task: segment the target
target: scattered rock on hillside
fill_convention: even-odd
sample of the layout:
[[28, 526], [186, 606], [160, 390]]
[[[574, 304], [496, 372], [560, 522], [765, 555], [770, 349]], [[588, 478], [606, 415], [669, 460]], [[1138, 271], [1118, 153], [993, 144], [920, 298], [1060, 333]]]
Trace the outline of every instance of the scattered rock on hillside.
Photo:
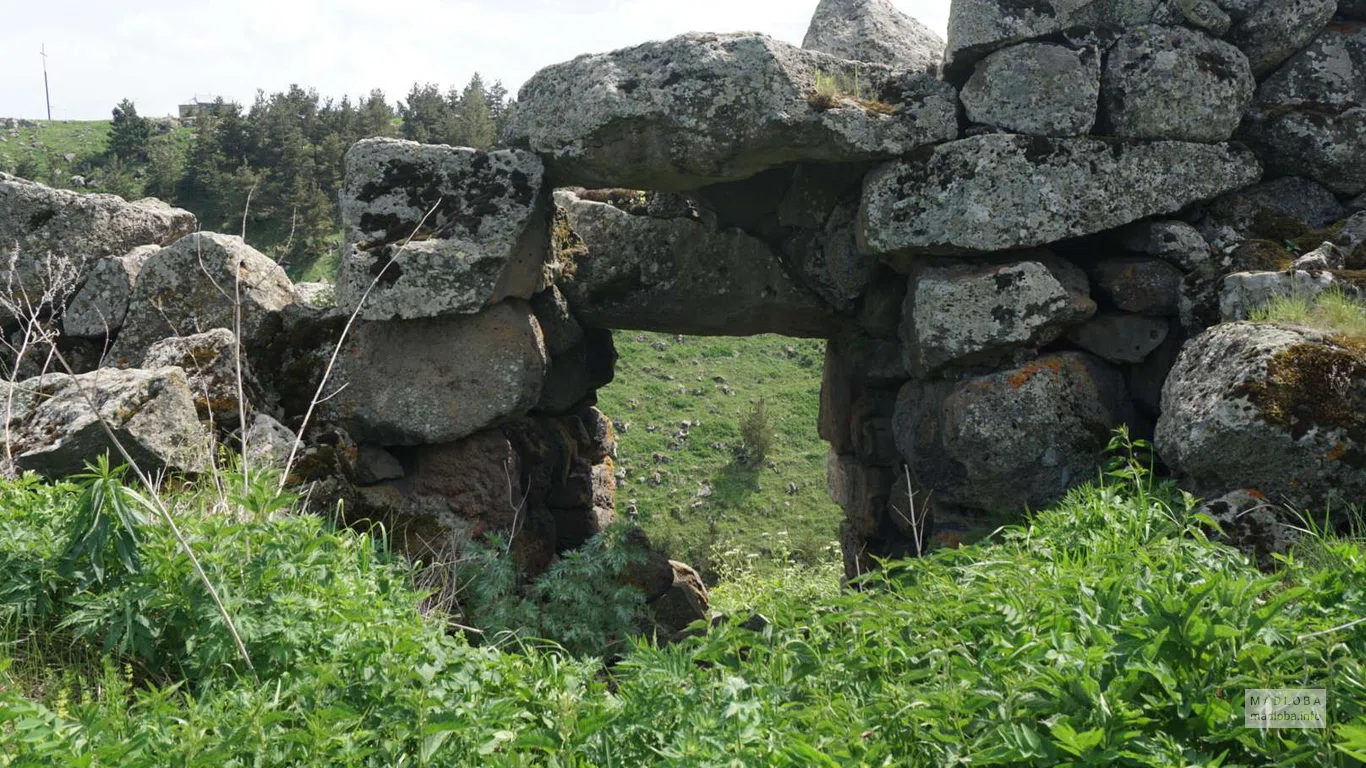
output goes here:
[[979, 62], [960, 95], [968, 118], [971, 122], [1018, 133], [1059, 137], [1082, 136], [1090, 132], [1096, 120], [1100, 86], [1100, 54], [1093, 48], [1075, 49], [1052, 43], [1025, 43], [997, 51]]
[[62, 330], [69, 336], [96, 338], [111, 338], [122, 327], [137, 277], [146, 261], [161, 248], [157, 244], [137, 247], [123, 256], [101, 258], [92, 265], [84, 283], [71, 299], [62, 315]]
[[171, 207], [153, 198], [130, 202], [107, 194], [83, 194], [52, 188], [0, 172], [0, 256], [0, 285], [9, 285], [9, 259], [17, 245], [18, 258], [13, 279], [34, 300], [47, 285], [47, 255], [71, 261], [74, 281], [61, 294], [67, 294], [85, 277], [91, 264], [105, 256], [121, 256], [142, 245], [166, 245], [195, 230], [197, 223], [191, 212]]
[[1114, 135], [1128, 138], [1207, 142], [1227, 141], [1237, 128], [1256, 86], [1246, 57], [1234, 46], [1189, 28], [1146, 25], [1127, 31], [1107, 53], [1103, 81], [1103, 102], [1105, 117]]
[[1366, 23], [1347, 22], [1330, 26], [1260, 85], [1242, 131], [1272, 172], [1311, 178], [1337, 194], [1356, 195], [1366, 191]]
[[[556, 203], [565, 215], [566, 232], [557, 234], [557, 253], [567, 273], [559, 285], [581, 323], [594, 327], [699, 334], [733, 334], [780, 333], [791, 336], [827, 336], [835, 321], [818, 299], [790, 279], [777, 256], [764, 242], [738, 230], [715, 232], [693, 219], [633, 215], [612, 205], [583, 200], [568, 191], [556, 192]], [[566, 245], [572, 234], [573, 249]]]
[[389, 446], [446, 444], [459, 440], [503, 419], [529, 411], [540, 398], [547, 360], [543, 337], [528, 303], [509, 299], [478, 314], [405, 321], [366, 322], [357, 324], [345, 343], [331, 384], [343, 388], [327, 405], [334, 417], [344, 423], [355, 440]]
[[1231, 323], [1214, 327], [1187, 344], [1164, 389], [1162, 416], [1157, 426], [1156, 445], [1165, 463], [1185, 479], [1188, 488], [1199, 495], [1217, 495], [1236, 488], [1255, 488], [1276, 504], [1288, 503], [1302, 509], [1331, 502], [1334, 509], [1343, 509], [1366, 494], [1366, 346], [1314, 330], [1269, 324]]
[[938, 35], [915, 19], [897, 10], [889, 0], [820, 0], [802, 44], [804, 49], [825, 53], [844, 59], [887, 65], [897, 70], [930, 73], [936, 72], [942, 62], [945, 45]]
[[[72, 378], [64, 374], [52, 374], [14, 384], [16, 399], [8, 427], [16, 464], [21, 471], [31, 471], [51, 479], [60, 479], [84, 472], [86, 464], [107, 453], [115, 465], [125, 463], [101, 422], [101, 417], [143, 472], [171, 471], [192, 473], [205, 471], [211, 466], [210, 436], [201, 424], [183, 371], [175, 367], [152, 370], [126, 370], [104, 369]], [[89, 405], [95, 402], [99, 416]]]
[[996, 513], [1014, 513], [1026, 508], [1039, 508], [1060, 498], [1069, 488], [1094, 479], [1112, 428], [1132, 418], [1121, 373], [1085, 353], [1067, 352], [1045, 356], [1018, 368], [962, 381], [910, 381], [899, 393], [894, 424], [897, 444], [919, 482], [940, 502]]
[[549, 235], [549, 198], [544, 186], [542, 161], [528, 153], [509, 149], [492, 152], [379, 138], [361, 140], [346, 154], [346, 181], [341, 204], [345, 241], [337, 288], [338, 304], [348, 312], [354, 311], [369, 288], [360, 316], [370, 320], [412, 319], [452, 314], [471, 314], [509, 297], [527, 299], [545, 286]]
[[153, 254], [144, 264], [137, 280], [122, 331], [109, 355], [113, 364], [122, 367], [137, 364], [155, 342], [182, 334], [217, 328], [237, 328], [236, 295], [241, 294], [240, 338], [248, 355], [266, 346], [281, 327], [280, 312], [294, 302], [293, 285], [280, 266], [236, 237], [213, 233], [194, 233]]
[[[907, 75], [879, 65], [853, 62], [797, 48], [760, 34], [691, 34], [603, 54], [587, 55], [541, 70], [520, 90], [514, 130], [517, 140], [543, 158], [555, 185], [681, 191], [747, 178], [768, 169], [799, 161], [853, 162], [898, 156], [924, 145], [957, 137], [957, 102], [951, 87], [927, 75]], [[839, 83], [823, 98], [817, 98], [817, 74]], [[861, 103], [840, 91], [853, 91], [856, 82], [866, 101]]]
[[925, 376], [948, 364], [989, 364], [1009, 359], [1023, 348], [1037, 348], [1056, 340], [1070, 327], [1084, 321], [1096, 310], [1084, 272], [1069, 262], [1043, 251], [1031, 259], [977, 263], [970, 260], [959, 263], [928, 265], [912, 272], [902, 318], [902, 339], [907, 369], [917, 376]]
[[891, 162], [874, 171], [866, 181], [860, 217], [860, 246], [873, 254], [950, 253], [960, 251], [991, 251], [1034, 246], [1117, 227], [1149, 216], [1176, 211], [1188, 205], [1252, 183], [1261, 175], [1260, 165], [1251, 153], [1234, 145], [1083, 139], [1057, 139], [1011, 135], [984, 135], [941, 144], [910, 159]]

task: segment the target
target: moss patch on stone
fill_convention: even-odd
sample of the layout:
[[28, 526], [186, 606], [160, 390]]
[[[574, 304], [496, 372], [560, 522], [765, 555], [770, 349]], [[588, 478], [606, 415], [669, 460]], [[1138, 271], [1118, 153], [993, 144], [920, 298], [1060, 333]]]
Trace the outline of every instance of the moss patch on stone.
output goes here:
[[1293, 345], [1277, 353], [1268, 361], [1265, 375], [1245, 382], [1238, 394], [1245, 395], [1266, 422], [1286, 430], [1295, 440], [1301, 439], [1312, 430], [1341, 431], [1343, 439], [1336, 443], [1326, 459], [1346, 462], [1353, 466], [1366, 466], [1366, 340], [1338, 337], [1324, 341], [1307, 341]]

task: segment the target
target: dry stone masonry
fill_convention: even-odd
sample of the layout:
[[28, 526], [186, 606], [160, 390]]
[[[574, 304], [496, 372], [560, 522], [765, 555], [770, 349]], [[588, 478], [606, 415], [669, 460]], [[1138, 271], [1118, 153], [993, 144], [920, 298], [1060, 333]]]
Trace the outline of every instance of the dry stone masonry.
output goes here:
[[[827, 339], [818, 430], [830, 447], [827, 484], [846, 514], [840, 535], [848, 574], [968, 539], [1095, 477], [1111, 430], [1122, 423], [1155, 440], [1165, 463], [1237, 537], [1276, 523], [1240, 524], [1256, 498], [1309, 506], [1358, 497], [1366, 488], [1366, 345], [1306, 328], [1242, 322], [1274, 296], [1363, 290], [1366, 252], [1366, 13], [1360, 0], [955, 0], [946, 44], [883, 0], [821, 0], [802, 49], [758, 34], [694, 34], [580, 58], [542, 70], [521, 89], [513, 147], [494, 153], [373, 138], [350, 148], [342, 209], [345, 244], [336, 286], [293, 286], [277, 266], [236, 237], [194, 232], [193, 217], [153, 202], [75, 195], [0, 176], [0, 246], [17, 248], [10, 285], [38, 280], [48, 253], [77, 265], [70, 303], [30, 322], [57, 323], [92, 352], [75, 380], [50, 375], [8, 385], [10, 446], [23, 467], [59, 477], [106, 447], [72, 387], [89, 384], [151, 467], [202, 471], [211, 430], [265, 456], [287, 453], [350, 316], [355, 315], [291, 479], [325, 502], [343, 500], [354, 520], [384, 520], [415, 557], [448, 552], [473, 538], [501, 533], [522, 569], [535, 574], [615, 519], [615, 433], [595, 394], [614, 377], [613, 329], [724, 335], [771, 333]], [[670, 632], [705, 614], [705, 589], [692, 571], [658, 553], [637, 578]], [[247, 404], [236, 399], [234, 349], [241, 343]], [[1263, 561], [1283, 539], [1248, 544]]]

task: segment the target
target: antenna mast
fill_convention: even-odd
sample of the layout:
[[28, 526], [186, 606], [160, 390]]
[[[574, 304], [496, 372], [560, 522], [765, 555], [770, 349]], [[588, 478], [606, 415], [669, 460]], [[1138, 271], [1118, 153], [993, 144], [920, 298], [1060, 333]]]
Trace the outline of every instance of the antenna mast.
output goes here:
[[45, 44], [43, 44], [40, 54], [43, 60], [43, 67], [45, 94], [48, 121], [51, 122], [52, 118], [50, 98], [50, 92], [48, 82], [48, 75], [46, 67], [46, 63], [47, 55], [45, 51]]

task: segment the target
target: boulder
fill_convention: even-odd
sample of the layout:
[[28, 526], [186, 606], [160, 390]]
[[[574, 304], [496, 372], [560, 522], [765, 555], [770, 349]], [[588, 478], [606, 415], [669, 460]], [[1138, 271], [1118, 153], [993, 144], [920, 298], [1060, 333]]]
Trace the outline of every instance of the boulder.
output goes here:
[[[56, 292], [63, 298], [85, 277], [90, 266], [99, 258], [123, 255], [142, 245], [167, 245], [197, 229], [195, 215], [152, 198], [131, 202], [107, 194], [82, 194], [52, 188], [0, 172], [0, 255], [0, 282], [12, 296], [27, 295], [33, 301], [49, 286], [49, 256], [69, 262], [69, 280]], [[9, 258], [16, 251], [18, 256], [11, 274]]]
[[[164, 339], [152, 344], [138, 366], [145, 369], [156, 369], [174, 366], [183, 369], [200, 418], [212, 422], [218, 427], [229, 428], [239, 425], [241, 410], [270, 410], [269, 398], [246, 359], [245, 350], [239, 350], [236, 336], [227, 329], [220, 328], [193, 335]], [[239, 390], [239, 351], [241, 370]]]
[[1049, 43], [1024, 43], [994, 52], [979, 62], [959, 95], [970, 122], [1018, 133], [1059, 137], [1083, 136], [1090, 132], [1095, 123], [1100, 92], [1100, 55], [1092, 48], [1076, 49]]
[[952, 88], [928, 75], [907, 75], [879, 65], [853, 62], [794, 47], [759, 34], [691, 34], [603, 54], [587, 55], [539, 71], [520, 90], [513, 130], [516, 142], [543, 157], [554, 184], [678, 191], [747, 178], [767, 169], [799, 161], [854, 162], [898, 156], [924, 145], [957, 137], [957, 103]]
[[1266, 163], [1269, 171], [1311, 178], [1339, 195], [1355, 195], [1366, 191], [1366, 25], [1355, 21], [1331, 25], [1260, 85], [1242, 132]]
[[323, 282], [306, 282], [294, 284], [295, 303], [302, 306], [317, 309], [331, 309], [337, 307], [337, 298], [334, 284]]
[[245, 434], [247, 455], [250, 466], [254, 468], [265, 467], [282, 470], [288, 461], [297, 439], [296, 434], [271, 416], [261, 413], [253, 413], [248, 416], [249, 423]]
[[552, 286], [533, 297], [531, 303], [544, 337], [548, 355], [553, 358], [569, 352], [579, 346], [584, 338], [584, 330], [572, 313], [567, 300], [557, 286]]
[[1169, 322], [1164, 319], [1123, 312], [1105, 312], [1097, 315], [1085, 324], [1070, 331], [1067, 336], [1068, 340], [1085, 350], [1115, 364], [1140, 363], [1162, 345], [1169, 332]]
[[356, 440], [389, 446], [431, 445], [452, 443], [511, 416], [527, 413], [540, 399], [547, 361], [543, 337], [528, 303], [510, 299], [477, 314], [415, 320], [358, 323], [344, 343], [330, 387], [341, 391], [326, 404], [333, 419], [341, 421]]
[[1041, 252], [1028, 259], [932, 264], [913, 271], [903, 309], [901, 341], [908, 371], [923, 378], [948, 365], [987, 365], [1012, 358], [1023, 348], [1039, 348], [1057, 339], [1069, 328], [1084, 321], [1096, 311], [1085, 274], [1078, 267], [1052, 254]]
[[[1259, 77], [1269, 74], [1283, 62], [1312, 41], [1332, 19], [1338, 0], [1264, 0], [1232, 26], [1228, 34], [1229, 41], [1238, 46], [1248, 58], [1253, 74]], [[1236, 0], [1226, 0], [1226, 5], [1236, 7], [1242, 5]]]
[[1209, 268], [1212, 258], [1210, 245], [1195, 227], [1184, 222], [1171, 220], [1155, 220], [1132, 225], [1121, 233], [1121, 244], [1130, 251], [1164, 260], [1186, 273], [1199, 272]]
[[709, 618], [709, 594], [699, 574], [688, 565], [675, 561], [669, 561], [674, 573], [672, 586], [660, 597], [649, 604], [649, 612], [655, 623], [661, 640], [666, 642], [676, 638], [695, 622], [704, 621]]
[[887, 65], [894, 69], [919, 73], [936, 73], [942, 61], [945, 47], [944, 42], [938, 35], [915, 19], [901, 12], [888, 0], [820, 0], [802, 44], [803, 49], [825, 53], [844, 59]]
[[586, 201], [566, 191], [556, 192], [556, 203], [565, 214], [566, 232], [556, 234], [557, 255], [567, 273], [559, 285], [579, 321], [588, 327], [660, 331], [708, 335], [743, 335], [775, 333], [799, 337], [821, 337], [829, 334], [836, 322], [818, 299], [791, 279], [776, 254], [762, 241], [735, 229], [716, 233], [697, 220], [634, 215], [609, 204]]
[[1112, 428], [1127, 422], [1132, 415], [1121, 373], [1085, 353], [1067, 352], [1046, 356], [1021, 367], [962, 381], [910, 381], [899, 393], [894, 424], [897, 444], [918, 482], [940, 502], [1001, 514], [1040, 507], [1059, 499], [1070, 487], [1095, 479]]
[[139, 362], [153, 344], [163, 339], [218, 328], [237, 328], [236, 297], [240, 294], [240, 340], [249, 354], [269, 343], [281, 327], [280, 312], [294, 301], [293, 285], [280, 266], [242, 241], [240, 237], [211, 233], [194, 233], [153, 254], [144, 264], [134, 289], [123, 328], [110, 352], [110, 359], [121, 368]]
[[1230, 323], [1217, 326], [1188, 343], [1164, 387], [1162, 416], [1158, 424], [1155, 444], [1165, 463], [1184, 478], [1186, 488], [1200, 495], [1216, 496], [1232, 489], [1256, 489], [1274, 504], [1289, 504], [1304, 512], [1322, 512], [1320, 505], [1330, 504], [1333, 510], [1343, 510], [1366, 494], [1366, 348], [1359, 342], [1304, 328], [1270, 324]]
[[62, 315], [62, 332], [69, 336], [95, 338], [111, 338], [122, 327], [137, 277], [146, 261], [161, 248], [157, 244], [137, 247], [123, 256], [104, 257], [94, 262], [81, 288], [73, 295]]
[[866, 179], [860, 217], [859, 244], [867, 252], [878, 255], [1000, 250], [1035, 246], [1118, 227], [1154, 215], [1167, 213], [1255, 182], [1262, 172], [1254, 155], [1238, 146], [1172, 142], [1138, 142], [1096, 139], [1058, 139], [1010, 135], [985, 135], [942, 144], [906, 160], [893, 161], [875, 171]]
[[163, 470], [194, 473], [207, 471], [212, 464], [211, 437], [199, 419], [184, 372], [176, 367], [153, 370], [127, 370], [103, 369], [74, 377], [63, 374], [50, 374], [13, 385], [15, 400], [7, 429], [17, 467], [56, 480], [84, 472], [87, 464], [108, 453], [114, 465], [125, 463], [104, 427], [101, 418], [141, 470], [152, 474]]
[[378, 138], [359, 141], [346, 154], [346, 179], [340, 202], [345, 239], [336, 290], [339, 307], [349, 313], [358, 307], [369, 289], [359, 316], [371, 320], [414, 319], [452, 314], [472, 314], [507, 298], [528, 299], [548, 282], [545, 273], [549, 250], [549, 201], [540, 160], [529, 153], [515, 150], [485, 151]]
[[1274, 299], [1295, 297], [1308, 300], [1340, 284], [1332, 274], [1323, 272], [1291, 271], [1264, 271], [1260, 272], [1241, 272], [1228, 275], [1223, 279], [1219, 299], [1221, 319], [1225, 322], [1247, 320]]
[[388, 481], [402, 479], [406, 474], [400, 461], [393, 453], [379, 446], [368, 444], [361, 444], [358, 448], [358, 456], [356, 464], [356, 479], [362, 485], [374, 485]]
[[1227, 34], [1233, 23], [1232, 18], [1215, 0], [1174, 0], [1164, 6], [1159, 6], [1153, 17], [1153, 22], [1170, 25], [1188, 24], [1209, 33], [1215, 37], [1222, 37]]
[[1243, 240], [1250, 238], [1264, 239], [1279, 244], [1327, 226], [1343, 217], [1345, 211], [1332, 192], [1315, 182], [1303, 178], [1290, 176], [1256, 184], [1220, 197], [1208, 205], [1198, 227], [1211, 245], [1224, 249], [1235, 247]]
[[1124, 33], [1106, 55], [1102, 92], [1103, 113], [1113, 135], [1128, 138], [1220, 143], [1232, 137], [1240, 122], [1244, 108], [1251, 102], [1256, 84], [1246, 58], [1235, 46], [1188, 28], [1144, 25]]
[[1276, 555], [1287, 555], [1302, 539], [1302, 525], [1297, 521], [1286, 520], [1275, 504], [1269, 501], [1265, 495], [1254, 489], [1238, 489], [1202, 504], [1197, 512], [1209, 517], [1218, 528], [1210, 532], [1211, 540], [1220, 542], [1239, 550], [1264, 571], [1272, 571], [1276, 566]]
[[1347, 260], [1347, 252], [1330, 242], [1324, 242], [1316, 249], [1297, 258], [1293, 263], [1291, 269], [1295, 271], [1318, 271], [1341, 270], [1345, 268]]
[[1159, 316], [1174, 316], [1178, 314], [1183, 277], [1180, 271], [1164, 260], [1127, 257], [1110, 257], [1098, 260], [1089, 270], [1091, 278], [1099, 294], [1119, 309], [1128, 312]]
[[541, 397], [535, 409], [539, 412], [558, 415], [567, 413], [586, 401], [594, 402], [597, 390], [611, 383], [615, 375], [616, 352], [611, 332], [604, 329], [589, 329], [585, 334], [584, 340], [573, 348], [552, 358], [543, 385]]

